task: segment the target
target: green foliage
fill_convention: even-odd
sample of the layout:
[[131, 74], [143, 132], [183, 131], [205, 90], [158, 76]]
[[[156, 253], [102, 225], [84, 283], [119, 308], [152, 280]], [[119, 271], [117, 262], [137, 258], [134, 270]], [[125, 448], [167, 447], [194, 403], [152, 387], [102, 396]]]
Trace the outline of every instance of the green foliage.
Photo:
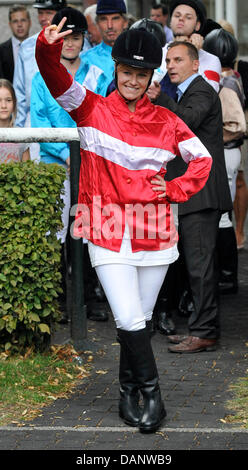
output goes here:
[[61, 227], [61, 214], [63, 202], [60, 197], [65, 177], [65, 169], [57, 164], [36, 164], [30, 161], [25, 163], [14, 163], [0, 165], [0, 307], [0, 348], [6, 350], [10, 348], [20, 351], [34, 343], [38, 349], [44, 349], [50, 338], [51, 327], [59, 318], [57, 295], [61, 292], [60, 283], [61, 278], [60, 269], [60, 243], [56, 238], [56, 233]]

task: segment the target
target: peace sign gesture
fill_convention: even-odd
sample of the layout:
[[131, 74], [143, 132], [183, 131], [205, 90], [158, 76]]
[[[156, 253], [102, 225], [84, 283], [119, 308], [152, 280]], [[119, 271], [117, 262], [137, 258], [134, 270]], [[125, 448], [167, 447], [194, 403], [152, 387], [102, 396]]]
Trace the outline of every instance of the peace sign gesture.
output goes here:
[[63, 32], [60, 32], [63, 27], [63, 26], [67, 19], [67, 17], [63, 17], [63, 18], [58, 25], [50, 25], [46, 27], [44, 31], [44, 35], [46, 39], [49, 44], [52, 44], [68, 35], [72, 33], [72, 30], [68, 30]]

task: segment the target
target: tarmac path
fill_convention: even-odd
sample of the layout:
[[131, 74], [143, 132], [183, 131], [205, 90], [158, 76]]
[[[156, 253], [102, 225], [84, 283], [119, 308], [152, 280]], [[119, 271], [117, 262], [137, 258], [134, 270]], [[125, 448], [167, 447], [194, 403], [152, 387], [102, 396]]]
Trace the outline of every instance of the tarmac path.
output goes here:
[[[56, 450], [99, 451], [112, 450], [119, 451], [136, 450], [140, 451], [193, 450], [248, 450], [248, 429], [239, 424], [234, 426], [226, 422], [226, 416], [232, 414], [232, 410], [227, 409], [226, 403], [232, 396], [229, 386], [247, 373], [248, 341], [248, 253], [247, 248], [239, 253], [239, 291], [237, 295], [227, 295], [221, 297], [221, 315], [222, 335], [218, 349], [212, 352], [204, 352], [193, 354], [169, 354], [166, 337], [157, 332], [152, 341], [160, 376], [161, 390], [167, 412], [167, 418], [159, 431], [154, 434], [141, 434], [138, 429], [126, 426], [118, 417], [118, 372], [119, 346], [116, 340], [114, 324], [112, 318], [106, 323], [88, 321], [88, 340], [99, 351], [93, 354], [92, 371], [90, 377], [84, 379], [68, 399], [58, 399], [51, 405], [42, 409], [42, 415], [24, 426], [5, 426], [0, 429], [0, 450]], [[63, 326], [53, 341], [62, 343], [69, 336], [69, 326]], [[187, 320], [177, 315], [174, 319], [179, 333], [185, 332]]]

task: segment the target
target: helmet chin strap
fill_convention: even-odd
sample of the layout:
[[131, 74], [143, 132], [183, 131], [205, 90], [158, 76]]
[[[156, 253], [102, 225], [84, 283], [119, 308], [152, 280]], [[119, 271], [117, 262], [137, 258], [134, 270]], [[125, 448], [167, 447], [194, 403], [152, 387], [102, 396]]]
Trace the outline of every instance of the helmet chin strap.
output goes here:
[[68, 61], [72, 63], [76, 61], [78, 57], [77, 55], [75, 58], [68, 58], [62, 55], [61, 54], [61, 58], [64, 60]]

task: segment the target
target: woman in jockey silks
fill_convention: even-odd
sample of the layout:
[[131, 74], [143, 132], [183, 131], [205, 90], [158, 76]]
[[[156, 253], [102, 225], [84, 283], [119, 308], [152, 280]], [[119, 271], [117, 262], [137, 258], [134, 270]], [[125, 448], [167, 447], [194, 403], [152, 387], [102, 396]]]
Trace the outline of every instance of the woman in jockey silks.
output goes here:
[[[68, 32], [61, 32], [65, 18], [58, 26], [52, 25], [42, 30], [37, 41], [36, 56], [40, 71], [51, 93], [57, 101], [71, 116], [77, 124], [80, 140], [81, 162], [79, 185], [78, 210], [75, 222], [75, 235], [88, 238], [90, 258], [105, 292], [115, 320], [120, 348], [120, 364], [119, 371], [120, 389], [119, 416], [129, 425], [138, 426], [141, 432], [156, 432], [166, 415], [159, 385], [159, 377], [150, 340], [150, 324], [155, 303], [169, 265], [178, 258], [177, 236], [171, 203], [185, 202], [203, 187], [208, 177], [212, 162], [211, 156], [199, 140], [180, 118], [166, 109], [152, 104], [147, 96], [146, 91], [151, 81], [154, 70], [161, 65], [162, 50], [159, 40], [150, 32], [136, 29], [125, 31], [117, 39], [113, 47], [112, 56], [115, 63], [116, 89], [106, 98], [96, 94], [74, 81], [60, 62], [60, 56], [63, 38]], [[178, 154], [189, 164], [185, 175], [165, 183], [166, 164]]]

